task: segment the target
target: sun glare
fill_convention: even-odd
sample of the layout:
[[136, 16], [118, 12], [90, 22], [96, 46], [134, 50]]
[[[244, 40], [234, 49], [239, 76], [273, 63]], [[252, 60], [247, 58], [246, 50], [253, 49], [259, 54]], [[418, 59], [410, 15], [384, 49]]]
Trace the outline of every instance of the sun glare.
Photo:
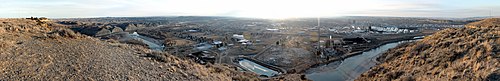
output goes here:
[[[337, 16], [341, 16], [349, 12], [358, 11], [364, 11], [367, 6], [371, 8], [383, 8], [381, 7], [377, 7], [373, 4], [368, 4], [360, 2], [350, 1], [337, 1], [335, 0], [331, 1], [313, 0], [309, 1], [285, 0], [287, 1], [281, 0], [265, 1], [245, 2], [249, 4], [243, 4], [239, 6], [237, 16], [242, 17], [253, 17], [257, 18], [276, 19], [298, 18], [303, 17], [321, 17], [330, 16], [328, 17]], [[355, 4], [359, 5], [363, 5], [366, 7], [361, 7], [349, 4]]]

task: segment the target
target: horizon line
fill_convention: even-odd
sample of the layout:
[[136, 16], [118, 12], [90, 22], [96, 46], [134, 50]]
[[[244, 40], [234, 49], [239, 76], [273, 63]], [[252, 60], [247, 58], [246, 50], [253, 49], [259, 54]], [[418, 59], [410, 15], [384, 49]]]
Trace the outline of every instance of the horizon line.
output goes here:
[[[184, 15], [182, 16], [98, 16], [80, 17], [54, 17], [36, 16], [29, 16], [32, 17], [42, 17], [56, 19], [64, 19], [81, 18], [126, 18], [143, 17], [221, 17], [238, 18], [244, 18], [261, 19], [277, 19], [275, 18], [266, 18], [252, 17], [248, 17], [230, 16], [204, 16], [188, 15]], [[327, 18], [344, 17], [390, 17], [407, 18], [488, 18], [486, 17], [495, 18], [500, 18], [500, 16], [479, 16], [461, 17], [435, 17], [417, 16], [367, 16], [363, 16], [359, 15], [361, 16], [333, 16], [315, 17], [301, 17], [283, 18], [286, 19], [292, 19], [309, 18]], [[1, 18], [30, 18], [28, 17], [0, 17]]]

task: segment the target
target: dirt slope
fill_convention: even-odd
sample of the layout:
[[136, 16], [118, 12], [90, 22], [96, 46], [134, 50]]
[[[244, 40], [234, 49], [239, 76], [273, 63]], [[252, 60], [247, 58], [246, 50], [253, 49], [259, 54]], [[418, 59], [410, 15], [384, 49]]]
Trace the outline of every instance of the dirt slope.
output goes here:
[[500, 27], [500, 18], [490, 18], [492, 19], [488, 19], [482, 20], [484, 21], [470, 23], [465, 26], [468, 28], [487, 28], [496, 27]]
[[500, 19], [487, 19], [485, 20], [468, 24], [466, 28], [447, 29], [436, 33], [420, 41], [413, 43], [404, 45], [390, 50], [377, 59], [384, 63], [382, 63], [361, 75], [357, 80], [363, 81], [367, 81], [379, 80], [384, 81], [393, 80], [416, 81], [446, 81], [450, 80], [471, 81], [480, 81], [485, 80], [496, 81], [500, 80], [500, 35]]
[[26, 19], [0, 19], [0, 80], [172, 80], [176, 81], [180, 80], [184, 80], [226, 81], [234, 79], [248, 80], [256, 78], [246, 76], [251, 74], [241, 73], [224, 65], [212, 65], [204, 66], [191, 61], [182, 60], [172, 55], [165, 53], [153, 52], [141, 46], [137, 46], [104, 41], [76, 33], [68, 29], [61, 25], [53, 23], [42, 23]]

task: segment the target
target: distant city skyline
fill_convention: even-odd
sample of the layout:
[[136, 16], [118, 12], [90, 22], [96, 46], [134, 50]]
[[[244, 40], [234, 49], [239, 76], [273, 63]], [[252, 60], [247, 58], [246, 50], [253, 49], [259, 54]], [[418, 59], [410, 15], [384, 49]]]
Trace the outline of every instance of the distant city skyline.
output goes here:
[[55, 18], [73, 18], [96, 17], [119, 17], [164, 16], [221, 16], [242, 17], [265, 18], [284, 18], [307, 17], [326, 17], [349, 16], [386, 16], [409, 17], [452, 17], [456, 18], [490, 16], [500, 16], [500, 0], [9, 0], [0, 5], [0, 17], [5, 18], [27, 17], [31, 16]]

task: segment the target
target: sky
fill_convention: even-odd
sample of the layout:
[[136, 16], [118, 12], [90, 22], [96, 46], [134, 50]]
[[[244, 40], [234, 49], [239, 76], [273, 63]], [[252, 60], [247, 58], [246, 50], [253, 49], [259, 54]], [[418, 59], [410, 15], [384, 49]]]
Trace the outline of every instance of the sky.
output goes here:
[[500, 0], [0, 0], [0, 17], [3, 18], [30, 17], [30, 16], [56, 18], [76, 18], [99, 17], [132, 17], [155, 16], [221, 16], [242, 17], [265, 18], [287, 18], [310, 17], [327, 17], [350, 16], [386, 16], [409, 17], [449, 17], [460, 18], [469, 17], [490, 16], [490, 11], [492, 16], [500, 16]]

